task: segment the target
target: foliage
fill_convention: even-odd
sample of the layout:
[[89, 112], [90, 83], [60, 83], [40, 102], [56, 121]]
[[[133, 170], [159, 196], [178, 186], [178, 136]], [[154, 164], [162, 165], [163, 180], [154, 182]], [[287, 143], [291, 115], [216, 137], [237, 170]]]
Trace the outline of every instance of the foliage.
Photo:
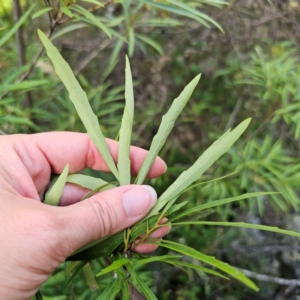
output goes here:
[[[178, 1], [140, 1], [121, 1], [107, 2], [104, 8], [91, 1], [61, 2], [60, 6], [45, 7], [44, 2], [38, 1], [33, 10], [22, 0], [24, 15], [29, 11], [29, 17], [21, 18], [27, 41], [26, 53], [27, 61], [23, 66], [17, 66], [20, 55], [10, 33], [12, 28], [17, 30], [11, 17], [10, 6], [5, 6], [0, 19], [0, 40], [5, 42], [0, 49], [0, 125], [3, 133], [26, 133], [53, 130], [85, 131], [76, 111], [50, 65], [43, 57], [36, 63], [35, 59], [41, 50], [36, 33], [36, 28], [42, 28], [46, 31], [74, 71], [80, 84], [85, 90], [92, 109], [101, 123], [100, 127], [104, 135], [115, 138], [118, 134], [124, 106], [123, 65], [124, 51], [132, 55], [133, 73], [136, 103], [132, 137], [133, 143], [146, 148], [157, 131], [161, 115], [169, 105], [168, 99], [174, 98], [190, 78], [202, 72], [201, 89], [196, 89], [177, 122], [161, 153], [168, 163], [168, 174], [150, 182], [160, 194], [186, 169], [197, 159], [200, 151], [205, 149], [226, 130], [247, 117], [252, 116], [252, 122], [243, 139], [203, 174], [196, 186], [177, 199], [177, 204], [173, 217], [182, 212], [177, 209], [185, 210], [220, 199], [234, 198], [242, 194], [276, 191], [280, 192], [232, 202], [186, 218], [193, 222], [195, 217], [206, 218], [205, 222], [244, 221], [245, 214], [250, 210], [254, 216], [259, 215], [264, 223], [268, 215], [276, 213], [275, 221], [282, 210], [287, 213], [298, 211], [299, 178], [298, 139], [299, 135], [298, 100], [298, 50], [291, 42], [275, 43], [274, 38], [263, 34], [270, 31], [277, 36], [281, 33], [287, 40], [292, 32], [289, 14], [287, 18], [289, 31], [284, 33], [281, 17], [269, 24], [247, 28], [246, 32], [256, 31], [262, 35], [258, 39], [245, 37], [237, 42], [244, 34], [244, 28], [232, 18], [232, 12], [238, 12], [239, 6], [245, 6], [241, 11], [246, 25], [259, 17], [257, 5], [250, 13], [250, 8], [241, 0], [224, 20], [217, 19], [225, 29], [225, 35], [219, 34], [213, 29], [205, 29], [210, 20], [197, 14], [207, 13], [215, 20], [215, 10], [205, 4], [221, 6], [224, 1], [180, 1], [198, 12], [179, 9]], [[153, 290], [160, 299], [180, 298], [191, 299], [212, 295], [219, 288], [224, 299], [227, 291], [232, 297], [237, 289], [222, 279], [210, 280], [210, 275], [204, 276], [200, 269], [188, 270], [184, 273], [174, 268], [160, 266], [159, 277], [154, 278], [144, 265], [135, 266], [134, 270]], [[232, 232], [210, 226], [182, 226], [170, 233], [168, 238], [224, 259], [214, 246], [227, 247], [241, 238], [241, 230], [233, 236]], [[80, 299], [97, 298], [100, 290], [91, 291], [87, 280], [88, 268], [77, 274], [68, 292], [65, 288], [65, 273], [62, 266], [43, 287], [42, 293], [58, 299], [80, 295]], [[82, 183], [94, 190], [111, 188], [104, 182], [115, 180], [100, 173], [105, 181], [79, 174], [72, 174], [67, 177], [68, 182]], [[255, 265], [233, 255], [234, 259], [224, 256], [233, 264], [256, 270], [262, 259]], [[109, 284], [109, 275], [95, 278], [102, 292]], [[95, 275], [106, 266], [101, 259], [90, 264]], [[194, 259], [185, 258], [176, 261], [179, 268], [179, 262], [201, 267]], [[243, 293], [250, 294], [239, 286], [236, 298], [243, 299]], [[69, 49], [86, 44], [92, 51]], [[271, 7], [276, 11], [277, 5], [282, 10], [281, 2], [274, 0]], [[168, 255], [167, 249], [159, 249], [157, 255]], [[127, 281], [127, 275], [120, 271], [119, 276]], [[149, 268], [156, 268], [158, 262], [152, 262]], [[264, 8], [264, 15], [269, 9], [267, 3]], [[197, 287], [189, 282], [201, 282]], [[279, 24], [277, 28], [272, 25], [277, 20]], [[269, 272], [269, 261], [267, 267], [263, 272]], [[134, 275], [134, 285], [139, 285]], [[260, 285], [264, 295], [265, 285]], [[100, 175], [86, 171], [90, 175]], [[29, 70], [29, 75], [22, 79]], [[186, 15], [178, 14], [178, 10]]]

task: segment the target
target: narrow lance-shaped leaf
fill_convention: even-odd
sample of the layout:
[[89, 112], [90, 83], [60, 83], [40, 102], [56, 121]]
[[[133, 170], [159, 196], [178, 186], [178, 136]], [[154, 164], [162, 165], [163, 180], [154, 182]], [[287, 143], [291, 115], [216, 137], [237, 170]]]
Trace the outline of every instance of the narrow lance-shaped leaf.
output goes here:
[[85, 260], [80, 262], [75, 266], [75, 267], [73, 271], [71, 276], [69, 278], [66, 285], [67, 286], [72, 282], [77, 275], [83, 268], [88, 262], [89, 261]]
[[99, 19], [87, 10], [80, 6], [75, 4], [76, 5], [72, 5], [71, 8], [72, 9], [77, 12], [81, 14], [95, 26], [96, 26], [102, 30], [110, 39], [111, 37], [111, 32], [110, 32], [108, 27], [103, 24]]
[[199, 179], [204, 172], [220, 157], [230, 149], [231, 147], [246, 129], [249, 124], [251, 119], [247, 119], [239, 124], [235, 129], [231, 131], [229, 130], [225, 133], [207, 149], [189, 169], [180, 174], [180, 175], [170, 187], [160, 196], [156, 205], [153, 209], [148, 216], [156, 213], [169, 201], [171, 201], [180, 195], [181, 192], [194, 182]]
[[100, 296], [95, 299], [98, 300], [110, 300], [115, 299], [115, 297], [120, 290], [122, 286], [122, 280], [117, 276], [115, 276]]
[[96, 276], [101, 276], [108, 273], [113, 271], [130, 262], [131, 261], [127, 258], [122, 258], [115, 261], [107, 267], [101, 270]]
[[136, 273], [131, 264], [127, 264], [126, 266], [129, 273], [132, 277], [134, 279], [137, 281], [141, 289], [141, 290], [148, 300], [157, 300], [156, 296], [154, 294], [151, 290], [142, 280]]
[[134, 113], [134, 98], [133, 89], [132, 76], [129, 61], [126, 55], [125, 84], [125, 106], [122, 121], [120, 132], [119, 144], [118, 151], [118, 169], [119, 173], [120, 185], [125, 185], [130, 184], [131, 180], [130, 171], [131, 170], [130, 165], [131, 165], [130, 158], [130, 148], [132, 129]]
[[133, 88], [132, 75], [129, 60], [127, 56], [126, 55], [126, 59], [125, 78], [125, 102], [129, 113], [130, 119], [131, 124], [133, 124], [134, 112], [134, 92]]
[[26, 20], [31, 12], [35, 5], [34, 3], [23, 15], [13, 27], [0, 39], [0, 47], [6, 43], [6, 41], [10, 39], [18, 29]]
[[201, 13], [195, 9], [182, 2], [175, 0], [167, 0], [167, 2], [169, 2], [181, 8], [182, 9], [187, 11], [193, 14], [198, 16], [199, 17], [208, 21], [213, 24], [219, 29], [223, 32], [223, 30], [219, 24], [213, 19], [206, 15], [202, 13]]
[[97, 117], [93, 112], [89, 103], [86, 93], [82, 89], [80, 85], [74, 75], [70, 67], [67, 62], [63, 59], [61, 55], [42, 31], [38, 30], [39, 37], [44, 45], [48, 55], [54, 66], [55, 70], [57, 74], [61, 79], [68, 90], [70, 99], [73, 103], [76, 109], [78, 114], [82, 121], [86, 129], [89, 136], [94, 143], [101, 154], [106, 163], [116, 178], [119, 179], [119, 175], [116, 166], [109, 150], [108, 146], [99, 126]]
[[183, 254], [196, 259], [213, 266], [232, 276], [233, 277], [242, 282], [249, 287], [254, 290], [257, 291], [259, 290], [257, 286], [248, 278], [240, 271], [229, 265], [228, 264], [218, 260], [215, 257], [206, 255], [192, 248], [182, 244], [177, 243], [170, 241], [162, 240], [160, 244], [160, 246], [164, 247], [169, 249]]
[[131, 179], [130, 172], [130, 167], [131, 163], [129, 155], [130, 153], [131, 131], [131, 127], [129, 114], [127, 109], [125, 106], [120, 131], [118, 150], [118, 163], [119, 179], [120, 185], [126, 185], [130, 184]]
[[112, 184], [109, 184], [109, 183], [99, 178], [96, 178], [91, 176], [80, 174], [69, 174], [66, 181], [70, 183], [76, 184], [88, 189], [93, 190], [103, 186], [103, 190], [102, 188], [101, 191], [107, 190], [116, 187]]
[[241, 222], [220, 222], [200, 221], [190, 221], [188, 222], [181, 222], [173, 223], [171, 224], [175, 226], [178, 225], [200, 225], [221, 226], [238, 227], [243, 228], [254, 229], [272, 232], [288, 235], [293, 236], [300, 237], [300, 233], [288, 230], [281, 229], [277, 227], [261, 225], [257, 224], [252, 224]]
[[46, 194], [45, 197], [44, 203], [49, 205], [56, 206], [58, 205], [62, 194], [63, 189], [66, 183], [67, 178], [69, 169], [69, 165], [67, 164], [64, 169], [62, 173], [59, 176], [56, 181], [49, 190]]
[[148, 153], [143, 163], [139, 172], [136, 180], [136, 184], [142, 184], [160, 150], [161, 150], [169, 134], [172, 129], [177, 118], [182, 111], [192, 94], [194, 90], [200, 79], [200, 75], [198, 75], [187, 85], [179, 96], [179, 97], [174, 100], [167, 114], [163, 116], [162, 121], [160, 125], [157, 133], [153, 139]]
[[215, 271], [202, 266], [181, 261], [175, 260], [166, 260], [162, 262], [168, 263], [181, 268], [182, 267], [184, 267], [196, 270], [203, 272], [220, 277], [225, 279], [229, 279], [228, 278], [218, 272]]

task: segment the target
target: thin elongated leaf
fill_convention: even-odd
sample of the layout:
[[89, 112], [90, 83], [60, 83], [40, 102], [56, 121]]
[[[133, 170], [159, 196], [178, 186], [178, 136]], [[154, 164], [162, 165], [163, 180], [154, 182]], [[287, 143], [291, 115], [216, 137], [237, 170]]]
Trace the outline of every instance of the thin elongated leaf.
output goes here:
[[177, 211], [188, 203], [188, 201], [184, 201], [184, 202], [177, 204], [173, 205], [168, 211], [168, 215], [170, 215], [175, 212]]
[[187, 187], [200, 178], [203, 173], [220, 157], [227, 152], [236, 141], [241, 135], [245, 131], [249, 124], [251, 119], [246, 119], [241, 123], [232, 131], [229, 130], [226, 132], [207, 149], [189, 169], [180, 174], [180, 175], [159, 198], [157, 203], [148, 216], [151, 216], [158, 212], [167, 202], [171, 201], [175, 201], [176, 199]]
[[200, 221], [193, 221], [189, 222], [179, 222], [173, 223], [171, 224], [175, 226], [178, 225], [189, 225], [187, 224], [194, 225], [201, 225], [222, 226], [238, 227], [245, 228], [254, 229], [272, 232], [299, 237], [300, 237], [300, 233], [288, 230], [281, 229], [277, 227], [261, 225], [256, 224], [252, 224], [241, 222], [220, 222]]
[[111, 33], [107, 27], [101, 22], [100, 21], [100, 20], [87, 10], [82, 7], [75, 4], [71, 6], [72, 10], [73, 10], [81, 14], [82, 15], [94, 25], [101, 29], [110, 39], [111, 37]]
[[149, 45], [153, 48], [161, 55], [165, 54], [164, 53], [163, 49], [162, 48], [157, 42], [150, 38], [144, 35], [136, 34], [136, 37], [143, 41], [145, 43]]
[[163, 116], [162, 121], [160, 125], [157, 133], [154, 137], [152, 142], [148, 153], [140, 169], [136, 180], [136, 184], [142, 184], [152, 165], [159, 152], [163, 146], [169, 134], [172, 129], [177, 118], [187, 103], [200, 79], [200, 75], [198, 75], [187, 85], [179, 96], [179, 97], [174, 100], [167, 114]]
[[181, 261], [175, 260], [169, 260], [169, 259], [162, 262], [168, 263], [174, 265], [178, 267], [186, 267], [192, 269], [193, 269], [210, 274], [226, 279], [228, 279], [228, 278], [218, 272], [215, 271], [202, 266], [200, 266], [193, 264]]
[[46, 80], [25, 80], [22, 82], [13, 84], [9, 84], [0, 86], [0, 92], [13, 91], [18, 90], [22, 90], [31, 89], [35, 87], [37, 87], [44, 84], [46, 84], [49, 82]]
[[32, 15], [32, 19], [34, 19], [48, 12], [53, 10], [53, 9], [52, 7], [49, 7], [42, 9], [36, 12]]
[[141, 289], [141, 290], [145, 296], [146, 296], [148, 300], [158, 300], [154, 294], [151, 290], [142, 280], [136, 273], [131, 264], [127, 264], [126, 267], [128, 271], [132, 277], [134, 279], [137, 281]]
[[0, 47], [4, 45], [14, 34], [18, 29], [26, 20], [31, 12], [35, 5], [34, 3], [23, 15], [18, 21], [0, 40]]
[[201, 218], [203, 218], [215, 212], [215, 210], [214, 210], [210, 209], [212, 210], [196, 211], [192, 212], [194, 213], [189, 213], [185, 214], [185, 212], [182, 212], [181, 214], [170, 219], [168, 221], [173, 224], [174, 221], [180, 219], [180, 223], [181, 222], [195, 221]]
[[177, 6], [203, 19], [204, 19], [209, 22], [213, 24], [219, 29], [223, 32], [223, 30], [219, 24], [213, 19], [206, 15], [202, 13], [201, 13], [195, 9], [184, 3], [176, 0], [167, 0], [167, 2], [172, 3], [172, 4]]
[[99, 287], [95, 279], [95, 277], [92, 269], [90, 265], [90, 262], [83, 267], [84, 274], [85, 274], [86, 281], [91, 291], [99, 290]]
[[113, 271], [130, 262], [131, 261], [127, 258], [122, 258], [115, 261], [107, 267], [101, 270], [96, 276], [101, 276], [108, 273]]
[[134, 266], [142, 265], [147, 264], [152, 262], [163, 261], [163, 262], [168, 260], [177, 259], [181, 258], [183, 256], [177, 255], [165, 255], [161, 256], [155, 256], [141, 259], [133, 260], [132, 262]]
[[[89, 259], [89, 260], [101, 257], [108, 256], [112, 253], [117, 249], [121, 250], [124, 249], [124, 235], [123, 231], [120, 232], [113, 235], [99, 240], [91, 243], [85, 246], [78, 250], [71, 256], [66, 260], [70, 261], [83, 260]], [[139, 223], [133, 226], [130, 237], [129, 243], [132, 243], [138, 237], [142, 234], [146, 232], [148, 228], [152, 228], [158, 220], [160, 216], [155, 216], [142, 223]]]
[[142, 2], [156, 8], [170, 12], [174, 14], [180, 15], [188, 18], [193, 19], [200, 23], [209, 28], [209, 24], [204, 19], [199, 17], [193, 13], [190, 12], [174, 6], [168, 5], [163, 4], [147, 0], [142, 0]]
[[70, 99], [73, 103], [76, 109], [78, 114], [82, 121], [86, 129], [88, 134], [101, 154], [106, 163], [116, 178], [119, 179], [119, 175], [117, 169], [110, 152], [108, 146], [99, 126], [97, 117], [96, 117], [91, 108], [86, 94], [82, 89], [74, 75], [70, 67], [64, 60], [56, 48], [52, 44], [45, 34], [39, 30], [38, 33], [41, 40], [44, 45], [48, 55], [54, 66], [55, 70], [57, 74], [61, 79], [68, 90]]
[[129, 60], [127, 56], [126, 57], [125, 77], [125, 99], [126, 107], [127, 107], [130, 118], [131, 125], [132, 123], [133, 125], [134, 115], [134, 94], [132, 76], [131, 69]]
[[132, 27], [128, 27], [128, 51], [129, 57], [132, 57], [134, 52], [135, 40], [135, 33], [133, 28]]
[[65, 186], [68, 174], [69, 169], [69, 165], [67, 164], [64, 169], [62, 173], [59, 176], [56, 181], [49, 190], [46, 194], [45, 197], [44, 203], [49, 205], [56, 206], [58, 205], [62, 194], [63, 188]]
[[210, 208], [215, 207], [229, 203], [236, 201], [240, 201], [241, 200], [250, 198], [263, 196], [275, 194], [280, 194], [276, 192], [258, 192], [254, 193], [248, 193], [233, 197], [227, 198], [221, 200], [217, 200], [200, 205], [189, 210], [192, 211], [192, 210], [195, 211], [205, 210]]
[[126, 106], [125, 105], [120, 131], [120, 133], [118, 151], [118, 165], [119, 177], [120, 185], [126, 185], [130, 184], [131, 179], [130, 172], [130, 168], [131, 162], [129, 157], [130, 151], [131, 136], [132, 128], [129, 113]]
[[88, 262], [89, 261], [85, 260], [83, 261], [82, 261], [78, 264], [76, 266], [74, 269], [74, 270], [72, 274], [68, 280], [66, 285], [68, 286], [73, 280], [76, 276], [83, 268]]
[[91, 176], [80, 174], [69, 174], [66, 181], [70, 183], [76, 184], [88, 189], [93, 190], [95, 190], [99, 188], [100, 187], [104, 187], [100, 189], [102, 191], [117, 187], [112, 184], [110, 184], [107, 182], [99, 178], [96, 178]]
[[83, 28], [88, 27], [88, 25], [82, 22], [76, 22], [78, 23], [73, 23], [68, 26], [66, 26], [61, 29], [54, 34], [52, 35], [51, 40], [53, 40], [61, 36], [74, 30], [80, 29]]
[[118, 276], [117, 275], [115, 279], [115, 276], [110, 283], [105, 289], [102, 294], [98, 297], [97, 296], [96, 300], [110, 300], [115, 299], [115, 297], [120, 290], [122, 286], [122, 282]]
[[99, 6], [104, 7], [104, 4], [99, 1], [93, 0], [82, 0], [80, 1], [91, 3]]
[[134, 113], [134, 102], [133, 87], [132, 76], [129, 62], [128, 57], [126, 57], [125, 80], [125, 106], [121, 125], [119, 142], [118, 153], [118, 168], [120, 181], [120, 185], [125, 185], [130, 184], [131, 180], [130, 171], [130, 164], [131, 166], [130, 157], [130, 148], [131, 140], [132, 128]]
[[214, 257], [206, 255], [192, 248], [182, 244], [177, 243], [170, 241], [162, 240], [160, 244], [160, 246], [164, 247], [169, 249], [183, 254], [213, 266], [219, 269], [240, 281], [246, 285], [247, 286], [256, 291], [260, 290], [259, 289], [255, 284], [240, 271], [234, 268], [226, 263], [223, 262], [218, 260]]

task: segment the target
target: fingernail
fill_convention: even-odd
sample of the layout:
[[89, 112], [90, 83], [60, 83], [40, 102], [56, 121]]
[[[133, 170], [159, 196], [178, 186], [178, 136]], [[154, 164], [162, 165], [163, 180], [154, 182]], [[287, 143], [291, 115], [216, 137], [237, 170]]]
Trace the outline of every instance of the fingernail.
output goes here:
[[157, 196], [156, 191], [150, 186], [144, 185], [142, 186], [137, 186], [132, 188], [124, 193], [122, 197], [123, 203], [124, 208], [126, 213], [129, 218], [139, 217], [147, 214], [150, 210], [156, 203], [157, 199]]

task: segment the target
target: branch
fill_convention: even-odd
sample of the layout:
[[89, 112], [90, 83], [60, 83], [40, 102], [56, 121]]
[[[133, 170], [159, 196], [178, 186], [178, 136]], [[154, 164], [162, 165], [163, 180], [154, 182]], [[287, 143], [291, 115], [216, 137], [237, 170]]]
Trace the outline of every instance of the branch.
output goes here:
[[247, 276], [251, 278], [257, 279], [261, 281], [269, 282], [273, 282], [278, 284], [281, 285], [287, 285], [292, 286], [290, 285], [296, 286], [300, 286], [300, 280], [296, 279], [286, 279], [278, 277], [271, 276], [263, 274], [256, 273], [249, 270], [239, 268], [235, 268], [239, 270]]

